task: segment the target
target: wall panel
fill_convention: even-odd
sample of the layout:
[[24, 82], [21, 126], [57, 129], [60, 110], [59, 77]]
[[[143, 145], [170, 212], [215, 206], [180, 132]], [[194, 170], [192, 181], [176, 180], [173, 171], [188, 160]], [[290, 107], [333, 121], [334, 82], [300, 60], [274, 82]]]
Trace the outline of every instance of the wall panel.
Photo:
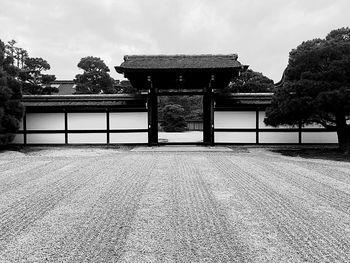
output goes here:
[[148, 133], [146, 132], [142, 132], [144, 133], [111, 133], [110, 136], [110, 143], [147, 143], [148, 141]]
[[107, 134], [105, 133], [70, 133], [72, 134], [68, 134], [68, 143], [71, 144], [106, 144], [107, 142]]
[[338, 143], [337, 137], [337, 133], [335, 132], [303, 132], [302, 135], [302, 143], [316, 143], [314, 144], [321, 143]]
[[65, 139], [64, 134], [62, 134], [56, 133], [58, 134], [50, 133], [41, 133], [39, 134], [27, 134], [27, 144], [63, 144], [65, 143]]
[[111, 112], [110, 115], [110, 129], [147, 129], [148, 127], [148, 113], [146, 112]]
[[14, 144], [24, 144], [24, 135], [22, 134], [16, 134], [16, 135], [13, 141], [11, 142]]
[[322, 124], [312, 123], [314, 124], [309, 124], [302, 127], [303, 128], [323, 128], [324, 130], [324, 126], [320, 125]]
[[264, 120], [266, 116], [266, 112], [264, 111], [259, 111], [259, 128], [262, 129], [278, 129], [285, 128], [283, 129], [288, 128], [298, 128], [298, 125], [294, 126], [283, 125], [281, 126], [276, 127], [268, 126], [264, 123]]
[[215, 131], [214, 136], [215, 143], [256, 143], [256, 133], [254, 132], [216, 132]]
[[19, 124], [20, 124], [19, 129], [19, 131], [23, 131], [24, 125], [23, 121], [24, 123], [24, 119], [22, 119]]
[[26, 122], [27, 130], [64, 130], [64, 113], [27, 113], [26, 118]]
[[260, 132], [259, 135], [259, 143], [298, 143], [299, 141], [299, 136], [298, 132]]
[[254, 111], [218, 111], [214, 113], [214, 128], [256, 128], [256, 112]]
[[85, 113], [68, 113], [68, 129], [71, 130], [95, 130], [106, 129], [107, 126], [106, 121], [106, 113], [92, 113], [89, 112]]

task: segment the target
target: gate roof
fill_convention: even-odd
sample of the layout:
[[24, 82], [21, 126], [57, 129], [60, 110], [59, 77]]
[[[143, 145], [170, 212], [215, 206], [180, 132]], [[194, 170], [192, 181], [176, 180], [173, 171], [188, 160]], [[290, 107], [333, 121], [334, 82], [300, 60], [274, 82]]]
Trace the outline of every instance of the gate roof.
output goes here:
[[238, 61], [238, 57], [235, 53], [230, 55], [136, 55], [124, 56], [124, 62], [119, 66], [115, 68], [118, 73], [125, 73], [139, 71], [164, 71], [187, 70], [224, 70], [241, 69], [245, 67]]

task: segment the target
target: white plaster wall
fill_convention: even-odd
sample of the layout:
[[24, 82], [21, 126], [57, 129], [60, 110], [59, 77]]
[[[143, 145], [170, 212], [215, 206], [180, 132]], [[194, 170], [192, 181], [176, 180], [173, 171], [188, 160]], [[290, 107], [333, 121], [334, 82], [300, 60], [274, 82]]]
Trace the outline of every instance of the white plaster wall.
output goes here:
[[26, 124], [27, 130], [64, 130], [64, 113], [27, 113], [26, 118]]
[[119, 113], [110, 113], [110, 129], [147, 129], [148, 127], [148, 113], [146, 112], [121, 112]]
[[65, 142], [65, 138], [64, 134], [27, 134], [27, 144], [64, 144]]
[[214, 112], [214, 127], [217, 128], [256, 128], [256, 112], [250, 111], [216, 111], [218, 112]]
[[302, 143], [338, 143], [337, 134], [336, 132], [303, 132], [302, 135]]
[[148, 133], [110, 133], [110, 143], [147, 143], [148, 141]]
[[23, 125], [24, 127], [23, 122], [23, 118], [21, 121], [20, 119], [19, 125], [20, 123], [19, 130], [22, 131], [23, 131]]
[[303, 128], [323, 128], [324, 130], [324, 126], [320, 125], [322, 124], [312, 123], [314, 124], [309, 124], [302, 127]]
[[299, 141], [298, 132], [260, 132], [259, 135], [259, 143], [298, 143]]
[[68, 113], [68, 129], [71, 130], [93, 130], [106, 129], [106, 113]]
[[266, 116], [266, 112], [264, 111], [259, 111], [259, 128], [264, 129], [272, 129], [289, 128], [298, 128], [298, 125], [293, 127], [293, 126], [284, 125], [276, 127], [269, 126], [265, 125], [264, 120]]
[[68, 134], [68, 143], [71, 144], [106, 144], [107, 142], [107, 134], [105, 133], [70, 133], [72, 134]]
[[24, 142], [24, 135], [22, 134], [17, 134], [12, 142], [12, 144], [23, 144]]
[[214, 137], [215, 144], [216, 143], [256, 143], [256, 133], [254, 132], [215, 132]]

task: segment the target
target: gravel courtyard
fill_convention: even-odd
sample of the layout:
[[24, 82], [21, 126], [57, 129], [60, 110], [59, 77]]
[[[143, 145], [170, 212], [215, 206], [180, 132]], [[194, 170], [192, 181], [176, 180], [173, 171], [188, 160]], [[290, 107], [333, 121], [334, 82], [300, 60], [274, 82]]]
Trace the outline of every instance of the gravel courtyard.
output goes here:
[[46, 148], [25, 153], [10, 151], [0, 153], [0, 262], [235, 262], [350, 262], [350, 163], [293, 157], [288, 157], [260, 148], [215, 149], [183, 147], [177, 149], [168, 147], [156, 149], [141, 148], [129, 149], [79, 148]]

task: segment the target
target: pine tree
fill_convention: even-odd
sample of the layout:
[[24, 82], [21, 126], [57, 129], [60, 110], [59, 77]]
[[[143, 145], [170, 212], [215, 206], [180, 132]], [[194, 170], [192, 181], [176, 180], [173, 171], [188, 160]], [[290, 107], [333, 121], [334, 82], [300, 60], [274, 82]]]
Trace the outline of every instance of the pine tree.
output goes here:
[[7, 59], [5, 56], [5, 47], [4, 43], [0, 39], [0, 145], [5, 145], [11, 142], [14, 138], [15, 134], [18, 130], [20, 125], [20, 121], [23, 115], [24, 108], [21, 102], [21, 83], [16, 79], [16, 75], [18, 71], [13, 69], [14, 66], [11, 59]]

